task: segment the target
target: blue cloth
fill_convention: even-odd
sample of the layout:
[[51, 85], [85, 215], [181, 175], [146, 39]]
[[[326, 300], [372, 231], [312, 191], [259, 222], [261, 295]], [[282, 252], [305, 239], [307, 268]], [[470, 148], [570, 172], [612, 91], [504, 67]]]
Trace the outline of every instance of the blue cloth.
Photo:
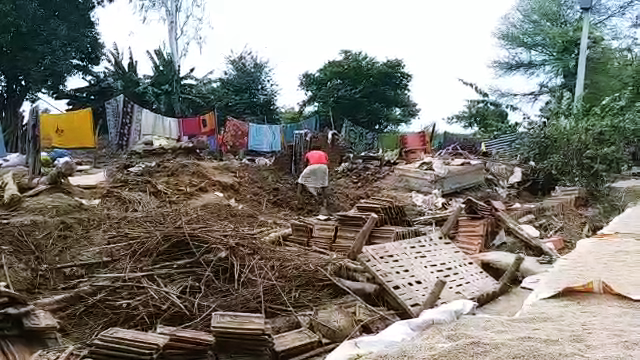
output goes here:
[[217, 135], [209, 135], [207, 139], [209, 146], [209, 150], [212, 151], [217, 151], [218, 149], [218, 142]]
[[250, 123], [249, 127], [248, 146], [249, 150], [264, 152], [274, 152], [281, 151], [282, 147], [282, 134], [281, 125], [261, 125]]
[[53, 149], [55, 150], [51, 151], [48, 155], [52, 162], [54, 162], [58, 159], [60, 158], [71, 157], [71, 152], [67, 150], [61, 149]]
[[318, 130], [319, 119], [317, 116], [313, 116], [313, 117], [297, 123], [290, 124], [286, 124], [282, 125], [283, 135], [286, 144], [290, 144], [294, 143], [294, 132], [301, 130], [309, 130], [313, 132], [317, 132]]
[[4, 134], [2, 128], [0, 124], [0, 157], [4, 157], [7, 155], [4, 140]]

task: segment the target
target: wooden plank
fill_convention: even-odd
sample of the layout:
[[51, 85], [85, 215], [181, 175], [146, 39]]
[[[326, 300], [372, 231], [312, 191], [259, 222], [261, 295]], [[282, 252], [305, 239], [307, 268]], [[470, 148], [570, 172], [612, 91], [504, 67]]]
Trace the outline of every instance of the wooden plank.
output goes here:
[[432, 308], [437, 302], [446, 284], [446, 281], [438, 279], [431, 290], [423, 304], [419, 312]]
[[295, 356], [313, 350], [321, 344], [320, 337], [311, 331], [305, 328], [294, 330], [289, 332], [277, 335], [274, 338], [274, 350], [281, 355], [285, 354], [288, 356]]
[[376, 225], [378, 221], [378, 215], [372, 214], [367, 221], [361, 231], [357, 236], [349, 253], [348, 258], [352, 260], [355, 260], [362, 250], [365, 243], [368, 239], [371, 232]]
[[457, 206], [454, 212], [449, 217], [441, 229], [441, 233], [445, 236], [449, 236], [454, 226], [458, 223], [458, 219], [462, 213], [463, 207], [459, 205], [460, 206]]
[[266, 332], [265, 317], [261, 314], [225, 312], [215, 312], [212, 316], [212, 321], [211, 328], [220, 332], [256, 334], [262, 334]]
[[520, 229], [519, 224], [512, 219], [506, 214], [501, 211], [496, 212], [496, 217], [501, 224], [512, 233], [515, 237], [531, 246], [540, 250], [545, 254], [555, 259], [559, 257], [558, 253], [556, 251], [545, 245], [538, 239], [533, 238], [526, 233]]
[[123, 345], [136, 346], [132, 344], [139, 344], [139, 348], [157, 348], [161, 349], [169, 340], [169, 337], [162, 335], [118, 328], [112, 328], [105, 331], [99, 335], [98, 340], [116, 343], [123, 342]]

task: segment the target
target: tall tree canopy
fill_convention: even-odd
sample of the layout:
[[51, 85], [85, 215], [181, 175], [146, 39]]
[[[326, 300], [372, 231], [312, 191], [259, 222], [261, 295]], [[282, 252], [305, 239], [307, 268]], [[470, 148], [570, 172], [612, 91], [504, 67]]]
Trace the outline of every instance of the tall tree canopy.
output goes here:
[[190, 46], [194, 41], [198, 46], [202, 46], [205, 40], [203, 33], [204, 25], [206, 22], [206, 0], [130, 0], [142, 16], [145, 23], [151, 13], [155, 13], [159, 15], [162, 22], [167, 25], [168, 35], [168, 41], [172, 56], [175, 61], [176, 68], [178, 67], [188, 52]]
[[0, 116], [9, 147], [13, 149], [12, 132], [21, 120], [19, 110], [27, 97], [35, 97], [39, 92], [53, 93], [64, 89], [67, 77], [88, 72], [91, 66], [100, 64], [103, 47], [92, 14], [98, 4], [92, 0], [0, 0], [0, 13], [2, 17], [0, 24]]
[[224, 116], [231, 116], [257, 122], [280, 123], [277, 101], [278, 90], [273, 75], [273, 71], [267, 60], [262, 59], [255, 53], [250, 50], [246, 49], [241, 52], [226, 57], [226, 68], [221, 77], [217, 79], [216, 102], [218, 111]]
[[410, 98], [410, 83], [413, 76], [406, 71], [404, 62], [399, 59], [393, 59], [382, 62], [362, 52], [356, 52], [344, 50], [340, 52], [340, 59], [329, 61], [314, 73], [307, 72], [301, 76], [300, 87], [308, 95], [303, 106], [316, 106], [317, 112], [325, 125], [335, 124], [339, 129], [345, 119], [364, 128], [376, 131], [383, 131], [408, 123], [420, 113], [416, 103]]
[[[493, 62], [493, 67], [502, 75], [522, 75], [540, 80], [539, 89], [530, 95], [537, 96], [559, 91], [574, 92], [577, 75], [577, 67], [582, 27], [582, 16], [576, 0], [518, 0], [517, 4], [503, 19], [495, 34], [500, 45], [505, 51], [505, 56]], [[625, 33], [621, 27], [626, 28], [631, 16], [635, 16], [640, 0], [617, 0], [601, 1], [595, 0], [592, 12], [592, 23], [590, 38], [585, 102], [591, 101], [595, 103], [624, 86], [624, 77], [611, 77], [621, 69], [619, 64], [627, 62], [618, 50], [620, 37]]]
[[518, 124], [509, 121], [509, 111], [519, 111], [514, 107], [491, 98], [489, 94], [480, 88], [475, 84], [460, 80], [464, 85], [473, 89], [479, 98], [468, 100], [464, 109], [457, 114], [447, 118], [447, 122], [451, 124], [458, 124], [464, 128], [476, 131], [480, 137], [493, 137], [514, 132], [518, 129]]

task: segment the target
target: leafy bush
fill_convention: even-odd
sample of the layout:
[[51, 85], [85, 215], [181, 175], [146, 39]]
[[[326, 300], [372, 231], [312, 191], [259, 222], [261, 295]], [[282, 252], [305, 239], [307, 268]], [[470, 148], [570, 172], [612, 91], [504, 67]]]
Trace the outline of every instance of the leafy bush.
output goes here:
[[524, 160], [534, 162], [542, 173], [551, 175], [560, 186], [579, 186], [594, 190], [603, 189], [615, 174], [622, 172], [632, 162], [628, 150], [640, 140], [640, 103], [632, 103], [630, 95], [622, 94], [608, 98], [597, 106], [574, 108], [569, 96], [565, 96], [565, 100], [550, 108], [547, 120], [528, 123], [528, 136], [518, 144], [518, 151]]

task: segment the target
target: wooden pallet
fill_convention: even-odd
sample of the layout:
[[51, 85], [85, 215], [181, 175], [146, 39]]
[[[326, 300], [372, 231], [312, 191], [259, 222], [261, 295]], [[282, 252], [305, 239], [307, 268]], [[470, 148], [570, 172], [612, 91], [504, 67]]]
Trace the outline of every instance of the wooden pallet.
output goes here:
[[420, 308], [437, 279], [446, 280], [447, 284], [440, 297], [439, 303], [444, 303], [459, 299], [471, 299], [498, 285], [497, 281], [488, 275], [454, 244], [448, 239], [443, 238], [439, 232], [431, 235], [386, 244], [365, 246], [359, 259], [376, 278], [379, 283], [385, 288], [394, 301], [412, 316], [418, 316]]

